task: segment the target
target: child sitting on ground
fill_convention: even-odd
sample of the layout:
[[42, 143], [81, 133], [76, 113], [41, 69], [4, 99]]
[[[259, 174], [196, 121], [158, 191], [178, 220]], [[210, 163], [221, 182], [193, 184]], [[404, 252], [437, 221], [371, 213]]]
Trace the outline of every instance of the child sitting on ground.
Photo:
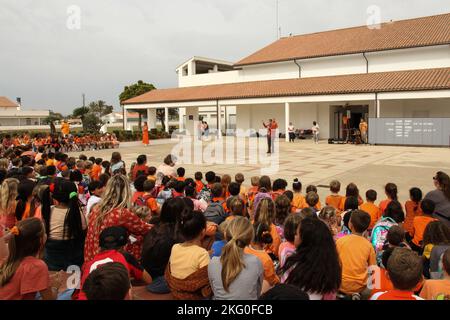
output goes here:
[[414, 252], [406, 248], [395, 248], [388, 260], [387, 265], [387, 273], [389, 278], [392, 282], [394, 288], [395, 289], [376, 293], [371, 298], [371, 300], [424, 300], [414, 294], [414, 290], [422, 280], [422, 263], [420, 257]]
[[83, 291], [84, 295], [87, 300], [99, 300], [112, 301], [127, 300], [131, 299], [131, 285], [127, 269], [122, 263], [116, 262], [109, 262], [100, 266], [90, 273], [86, 279], [84, 284]]
[[210, 257], [214, 257], [215, 256], [220, 257], [222, 252], [222, 248], [226, 245], [227, 242], [225, 238], [226, 230], [227, 227], [231, 221], [232, 220], [226, 220], [220, 224], [218, 228], [219, 238], [223, 240], [217, 240], [212, 244]]
[[249, 215], [252, 211], [253, 213], [253, 204], [255, 197], [259, 190], [259, 178], [258, 176], [255, 176], [251, 177], [251, 186], [248, 191], [246, 195], [246, 198], [248, 202], [248, 211]]
[[340, 195], [339, 194], [341, 186], [340, 182], [337, 180], [332, 180], [330, 183], [330, 189], [331, 195], [327, 196], [326, 201], [325, 199], [325, 204], [334, 208], [339, 211], [339, 205], [342, 199], [342, 196]]
[[44, 261], [37, 258], [42, 252], [46, 239], [43, 222], [36, 218], [28, 218], [17, 223], [6, 236], [9, 248], [9, 256], [0, 268], [0, 300], [34, 300], [38, 292], [44, 300], [52, 300], [56, 299], [58, 289], [61, 283], [58, 275], [50, 279], [48, 268]]
[[263, 248], [271, 244], [273, 240], [270, 231], [270, 227], [264, 223], [256, 222], [253, 224], [254, 230], [254, 237], [250, 245], [244, 249], [244, 253], [253, 255], [259, 258], [263, 266], [264, 272], [264, 276], [265, 286], [271, 287], [275, 285], [280, 282], [280, 280], [275, 271], [274, 263], [271, 258]]
[[204, 183], [202, 182], [203, 176], [202, 172], [196, 172], [194, 176], [195, 180], [196, 188], [195, 186], [196, 193], [200, 193], [200, 192], [204, 187]]
[[245, 207], [244, 201], [240, 198], [238, 197], [234, 197], [229, 201], [230, 217], [229, 215], [226, 219], [226, 221], [230, 221], [234, 219], [235, 217], [240, 216], [244, 216], [246, 212]]
[[422, 191], [418, 188], [414, 187], [409, 190], [410, 200], [406, 201], [405, 206], [405, 219], [403, 227], [407, 234], [407, 240], [412, 240], [411, 234], [413, 234], [413, 226], [414, 218], [423, 214], [422, 209], [421, 211], [420, 205], [422, 198]]
[[181, 182], [185, 181], [186, 177], [185, 179], [185, 168], [181, 167], [180, 166], [177, 170], [177, 180], [179, 181], [183, 181]]
[[318, 198], [317, 203], [314, 207], [315, 207], [316, 211], [320, 211], [322, 207], [318, 193], [317, 187], [313, 185], [308, 185], [306, 189], [306, 194], [309, 194], [307, 193], [312, 192], [316, 193]]
[[388, 205], [391, 201], [397, 201], [398, 199], [398, 190], [396, 184], [392, 183], [387, 183], [385, 186], [385, 194], [387, 199], [384, 200], [379, 203], [379, 207], [383, 214], [386, 209]]
[[412, 236], [411, 247], [413, 250], [421, 254], [423, 250], [422, 245], [424, 232], [428, 224], [432, 222], [438, 220], [432, 217], [435, 210], [435, 204], [432, 200], [424, 199], [421, 203], [421, 209], [424, 215], [414, 217], [413, 222], [413, 227], [411, 235]]
[[282, 194], [275, 199], [275, 219], [274, 223], [277, 229], [278, 234], [282, 240], [283, 242], [284, 240], [284, 225], [286, 218], [290, 215], [291, 207], [291, 202], [288, 197], [283, 194]]
[[293, 196], [292, 205], [292, 209], [291, 209], [293, 213], [298, 212], [307, 206], [305, 198], [302, 194], [302, 183], [298, 180], [300, 179], [296, 178], [293, 183], [292, 186], [294, 195]]
[[342, 265], [342, 281], [340, 291], [347, 295], [360, 294], [368, 297], [369, 293], [366, 286], [368, 277], [368, 267], [376, 265], [375, 252], [371, 244], [363, 235], [369, 226], [370, 222], [370, 216], [366, 212], [359, 210], [353, 210], [350, 216], [349, 227], [352, 233], [337, 240], [336, 246]]
[[334, 239], [335, 239], [336, 235], [340, 232], [340, 219], [337, 215], [337, 211], [334, 207], [330, 206], [326, 206], [318, 213], [318, 218], [324, 222], [329, 228], [332, 234]]
[[104, 191], [106, 187], [103, 182], [102, 182], [98, 180], [93, 180], [89, 185], [88, 187], [90, 195], [90, 196], [88, 200], [86, 208], [86, 217], [89, 218], [89, 216], [94, 205], [95, 205], [101, 201], [101, 198]]
[[317, 214], [319, 210], [320, 209], [317, 209], [319, 201], [319, 197], [317, 193], [313, 191], [311, 191], [306, 194], [306, 198], [305, 199], [307, 204], [309, 208], [313, 209], [316, 213]]
[[165, 273], [165, 277], [175, 299], [183, 299], [188, 300], [208, 298], [211, 294], [207, 269], [210, 259], [209, 253], [201, 246], [206, 230], [206, 220], [204, 216], [201, 212], [185, 209], [181, 214], [178, 224], [179, 229], [185, 241], [179, 244], [175, 244], [172, 248], [168, 266]]
[[299, 214], [290, 214], [286, 219], [284, 225], [284, 236], [285, 242], [282, 242], [279, 247], [279, 255], [280, 267], [283, 267], [287, 259], [291, 254], [295, 252], [296, 248], [295, 243], [294, 245], [295, 238], [299, 224], [302, 218]]
[[441, 279], [426, 280], [420, 293], [420, 297], [426, 300], [449, 300], [450, 296], [450, 247], [444, 253], [442, 257], [443, 273], [443, 278]]
[[157, 179], [156, 176], [157, 168], [153, 166], [152, 166], [148, 168], [148, 174], [147, 179], [155, 182], [155, 184]]
[[271, 198], [263, 198], [259, 203], [255, 215], [254, 221], [262, 223], [268, 225], [270, 229], [270, 234], [272, 239], [272, 243], [265, 247], [266, 252], [275, 260], [277, 259], [279, 247], [281, 243], [281, 238], [276, 227], [275, 222], [276, 217], [275, 208], [275, 204]]
[[247, 202], [247, 198], [246, 197], [247, 193], [247, 189], [243, 184], [243, 183], [245, 180], [244, 175], [241, 173], [237, 173], [235, 176], [235, 182], [239, 184], [240, 188], [240, 192], [239, 193], [242, 198], [245, 201], [243, 202]]
[[381, 211], [377, 205], [375, 205], [375, 202], [377, 198], [377, 193], [375, 190], [371, 189], [366, 192], [366, 202], [361, 205], [360, 208], [361, 210], [366, 212], [370, 215], [371, 219], [370, 225], [369, 226], [368, 231], [371, 232], [373, 228], [378, 221], [381, 217], [382, 212]]
[[82, 268], [82, 275], [80, 285], [81, 290], [77, 296], [78, 300], [85, 300], [86, 298], [84, 291], [84, 286], [87, 278], [94, 270], [106, 262], [117, 262], [123, 265], [127, 269], [129, 277], [137, 281], [142, 281], [147, 284], [152, 282], [151, 276], [142, 268], [136, 259], [129, 253], [125, 252], [124, 248], [127, 244], [129, 239], [127, 230], [123, 227], [110, 227], [103, 230], [100, 234], [99, 241], [100, 251], [92, 260], [85, 263]]

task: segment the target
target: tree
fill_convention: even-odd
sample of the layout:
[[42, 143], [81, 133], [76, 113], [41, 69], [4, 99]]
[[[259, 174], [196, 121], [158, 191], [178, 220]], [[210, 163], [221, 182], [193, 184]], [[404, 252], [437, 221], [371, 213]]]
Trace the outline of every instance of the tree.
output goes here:
[[[165, 109], [157, 109], [156, 112], [156, 119], [160, 121], [162, 126], [162, 130], [165, 131], [165, 125], [166, 127], [165, 120]], [[174, 108], [169, 108], [169, 118], [171, 117], [175, 117], [179, 114], [178, 109]]]
[[44, 119], [43, 118], [43, 123], [46, 124], [48, 124], [50, 127], [50, 131], [52, 135], [56, 133], [55, 122], [55, 121], [59, 121], [63, 119], [63, 117], [61, 113], [56, 113], [52, 111], [50, 111], [49, 114], [49, 116]]
[[86, 107], [81, 107], [74, 109], [73, 113], [72, 115], [81, 119], [83, 127], [83, 131], [88, 132], [92, 132], [99, 133], [100, 129], [104, 123], [101, 119], [101, 117], [111, 113], [113, 110], [113, 106], [107, 105], [105, 101], [100, 100], [92, 102]]

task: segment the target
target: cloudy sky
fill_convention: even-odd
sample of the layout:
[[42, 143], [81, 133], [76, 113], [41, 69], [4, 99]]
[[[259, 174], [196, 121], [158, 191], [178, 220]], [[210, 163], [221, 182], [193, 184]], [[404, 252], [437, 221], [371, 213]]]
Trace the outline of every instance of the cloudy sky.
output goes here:
[[[177, 83], [175, 67], [194, 55], [236, 61], [276, 40], [276, 0], [68, 0], [0, 0], [0, 96], [21, 97], [25, 109], [37, 108], [50, 109], [67, 114], [82, 104], [81, 95], [85, 92], [87, 102], [100, 99], [119, 108], [118, 96], [125, 85], [141, 80], [152, 83], [158, 88], [175, 87]], [[367, 8], [371, 5], [379, 5], [382, 21], [397, 20], [449, 12], [449, 0], [279, 0], [279, 16], [282, 36], [308, 33], [365, 24], [368, 19]], [[80, 29], [73, 24], [73, 16], [67, 11], [73, 4], [80, 9]]]

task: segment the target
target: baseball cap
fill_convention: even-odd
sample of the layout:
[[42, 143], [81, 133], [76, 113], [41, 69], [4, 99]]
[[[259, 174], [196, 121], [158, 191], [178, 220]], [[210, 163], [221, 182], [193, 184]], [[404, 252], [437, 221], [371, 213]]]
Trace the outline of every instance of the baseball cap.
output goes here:
[[104, 229], [101, 233], [100, 236], [99, 244], [102, 249], [115, 249], [120, 248], [124, 246], [128, 243], [128, 231], [123, 227], [115, 226]]

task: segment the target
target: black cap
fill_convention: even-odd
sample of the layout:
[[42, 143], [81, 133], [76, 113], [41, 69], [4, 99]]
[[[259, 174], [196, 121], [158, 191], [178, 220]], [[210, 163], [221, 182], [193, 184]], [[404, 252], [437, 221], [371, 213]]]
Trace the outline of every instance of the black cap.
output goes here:
[[113, 226], [115, 227], [110, 227], [105, 229], [101, 232], [100, 237], [99, 244], [102, 249], [116, 249], [120, 248], [124, 246], [128, 243], [128, 234], [127, 230], [123, 227]]

